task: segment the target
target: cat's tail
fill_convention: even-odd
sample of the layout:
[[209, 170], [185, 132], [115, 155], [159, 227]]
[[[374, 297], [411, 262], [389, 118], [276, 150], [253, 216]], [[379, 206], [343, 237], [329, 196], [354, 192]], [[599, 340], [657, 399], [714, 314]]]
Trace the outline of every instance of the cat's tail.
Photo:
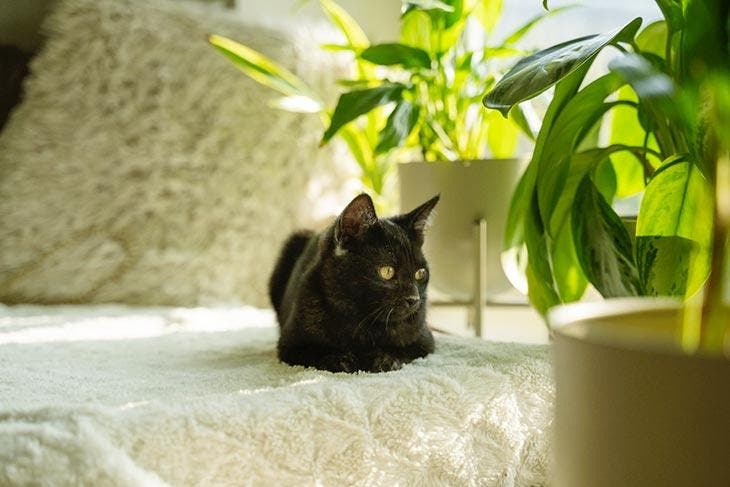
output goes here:
[[299, 257], [303, 252], [313, 234], [311, 231], [304, 230], [292, 234], [285, 243], [269, 281], [269, 293], [271, 302], [278, 315], [280, 310], [280, 306], [292, 271]]

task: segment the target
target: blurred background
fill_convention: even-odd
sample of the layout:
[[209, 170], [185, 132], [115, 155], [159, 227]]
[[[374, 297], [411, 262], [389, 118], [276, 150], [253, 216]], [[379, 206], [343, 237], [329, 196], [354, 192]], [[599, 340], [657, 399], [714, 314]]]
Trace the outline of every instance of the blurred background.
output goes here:
[[[358, 191], [374, 192], [381, 212], [395, 213], [402, 204], [394, 164], [416, 157], [462, 159], [462, 152], [443, 149], [395, 150], [385, 163], [375, 156], [369, 167], [340, 139], [321, 147], [323, 123], [305, 109], [275, 110], [270, 105], [302, 101], [301, 96], [274, 101], [270, 88], [244, 76], [205, 41], [209, 34], [219, 34], [248, 46], [296, 76], [331, 107], [345, 87], [338, 79], [354, 79], [352, 54], [341, 46], [349, 42], [318, 2], [294, 0], [156, 1], [124, 0], [0, 0], [0, 91], [0, 301], [7, 304], [119, 303], [188, 306], [244, 303], [267, 307], [266, 282], [281, 242], [294, 228], [324, 226]], [[583, 0], [577, 6], [547, 17], [507, 49], [522, 53], [582, 35], [611, 30], [640, 15], [648, 22], [660, 16], [653, 2]], [[402, 3], [398, 0], [342, 0], [338, 5], [353, 18], [373, 44], [398, 41], [400, 35]], [[434, 269], [436, 294], [442, 302], [467, 302], [476, 291], [471, 286], [476, 260], [468, 227], [460, 243], [452, 243], [457, 264], [447, 263], [459, 283], [448, 283], [448, 272]], [[493, 329], [494, 337], [543, 341], [546, 333], [534, 311], [514, 305], [516, 294], [500, 269], [498, 252], [489, 265], [495, 313], [510, 312], [534, 326], [522, 328], [520, 336]], [[545, 14], [540, 0], [505, 0], [489, 32], [467, 27], [465, 37], [473, 47], [502, 40], [530, 19]], [[470, 334], [467, 305], [433, 312], [432, 320]], [[514, 128], [512, 156], [524, 162], [531, 146]], [[507, 206], [510, 184], [489, 191]], [[508, 56], [495, 62], [502, 73], [517, 58]], [[533, 127], [545, 105], [538, 100], [531, 115]], [[502, 137], [490, 137], [491, 155], [497, 155]], [[555, 1], [549, 7], [557, 11], [568, 3]], [[479, 96], [486, 86], [477, 84], [473, 96]], [[443, 276], [444, 290], [439, 294], [439, 275]], [[510, 322], [502, 313], [494, 322]], [[323, 43], [340, 47], [322, 50]]]
[[[534, 30], [525, 41], [537, 45], [551, 45], [570, 37], [591, 34], [595, 32], [612, 29], [627, 19], [642, 15], [646, 20], [659, 18], [659, 10], [653, 2], [639, 2], [628, 0], [616, 0], [609, 3], [601, 0], [584, 0], [577, 2], [557, 1], [551, 2], [551, 8], [572, 4], [582, 7], [553, 20]], [[208, 3], [217, 4], [230, 9], [232, 14], [244, 21], [284, 29], [291, 29], [306, 23], [325, 23], [325, 16], [315, 1], [285, 0], [256, 1], [252, 0], [209, 0]], [[3, 0], [0, 4], [0, 41], [31, 50], [38, 46], [40, 39], [40, 25], [43, 18], [56, 0]], [[385, 42], [397, 38], [401, 5], [400, 0], [373, 0], [366, 2], [355, 0], [344, 0], [339, 2], [361, 25], [373, 42]], [[498, 35], [509, 32], [528, 18], [541, 13], [543, 9], [540, 0], [505, 0], [503, 19], [496, 29]]]

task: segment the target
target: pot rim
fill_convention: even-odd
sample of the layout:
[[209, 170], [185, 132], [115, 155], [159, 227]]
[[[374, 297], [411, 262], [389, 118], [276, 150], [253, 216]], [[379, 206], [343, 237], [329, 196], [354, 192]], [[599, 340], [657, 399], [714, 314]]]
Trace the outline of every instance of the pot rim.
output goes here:
[[593, 319], [619, 317], [628, 314], [656, 311], [679, 311], [682, 306], [682, 301], [678, 299], [668, 298], [638, 297], [628, 297], [624, 298], [611, 298], [599, 301], [590, 301], [565, 304], [553, 307], [548, 311], [547, 318], [548, 325], [552, 330], [560, 331], [577, 322]]
[[[678, 319], [682, 305], [681, 301], [667, 298], [637, 298], [613, 298], [601, 301], [572, 303], [555, 307], [549, 310], [547, 317], [548, 326], [556, 337], [617, 349], [632, 350], [668, 354], [682, 354], [678, 332]], [[673, 314], [676, 318], [656, 321], [653, 325], [645, 327], [636, 323], [646, 323], [637, 316], [653, 313]]]
[[[644, 353], [679, 356], [683, 356], [689, 359], [701, 358], [707, 360], [729, 363], [730, 356], [719, 356], [691, 350], [684, 350], [681, 341], [681, 317], [684, 306], [682, 300], [670, 298], [632, 297], [630, 298], [612, 298], [601, 301], [573, 303], [554, 307], [548, 313], [547, 318], [548, 326], [556, 335], [566, 339], [580, 341], [615, 349], [628, 350]], [[661, 312], [676, 317], [659, 322], [660, 326], [637, 326], [637, 315], [654, 313]], [[619, 323], [623, 319], [629, 319], [629, 325]], [[615, 318], [616, 324], [605, 322]]]

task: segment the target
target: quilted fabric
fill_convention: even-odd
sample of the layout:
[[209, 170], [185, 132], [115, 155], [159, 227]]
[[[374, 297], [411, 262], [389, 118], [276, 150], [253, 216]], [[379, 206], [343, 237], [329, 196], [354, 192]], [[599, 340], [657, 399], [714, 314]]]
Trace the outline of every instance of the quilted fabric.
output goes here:
[[548, 346], [488, 342], [477, 339], [436, 336], [436, 353], [388, 373], [337, 374], [282, 364], [275, 357], [276, 329], [272, 312], [246, 308], [212, 309], [138, 309], [118, 307], [38, 307], [0, 308], [0, 363], [4, 373], [0, 387], [0, 485], [100, 486], [182, 485], [463, 486], [522, 487], [547, 485], [552, 409], [554, 393]]

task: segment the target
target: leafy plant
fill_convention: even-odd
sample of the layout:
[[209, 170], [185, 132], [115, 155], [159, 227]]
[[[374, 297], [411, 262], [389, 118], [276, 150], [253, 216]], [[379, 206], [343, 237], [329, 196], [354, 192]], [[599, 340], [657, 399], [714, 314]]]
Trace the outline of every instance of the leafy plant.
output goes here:
[[[360, 99], [370, 100], [371, 93], [383, 87], [357, 89], [342, 95], [335, 109], [335, 115], [323, 138], [325, 142], [346, 124], [360, 116], [364, 108], [374, 109], [384, 103], [396, 103], [378, 137], [375, 153], [384, 153], [398, 147], [417, 149], [424, 160], [466, 160], [484, 157], [488, 151], [494, 157], [512, 157], [515, 153], [521, 128], [531, 139], [533, 135], [520, 106], [511, 112], [509, 118], [503, 119], [495, 112], [479, 110], [478, 102], [484, 89], [493, 83], [499, 61], [523, 53], [515, 46], [544, 16], [532, 19], [499, 42], [492, 42], [491, 38], [502, 9], [502, 0], [404, 1], [399, 42], [371, 45], [364, 49], [351, 49], [358, 59], [389, 68], [385, 80], [380, 80], [394, 97], [358, 105]], [[486, 48], [469, 46], [469, 35], [485, 40]], [[358, 79], [355, 83], [370, 84], [373, 79]], [[388, 76], [400, 81], [388, 82]]]
[[[319, 0], [323, 11], [344, 36], [345, 44], [322, 46], [331, 51], [347, 51], [353, 54], [354, 77], [340, 81], [349, 90], [341, 94], [334, 108], [327, 107], [320, 96], [293, 74], [261, 54], [230, 39], [214, 35], [209, 38], [210, 43], [253, 79], [285, 96], [275, 101], [274, 106], [287, 110], [317, 113], [325, 128], [322, 145], [337, 136], [344, 140], [361, 169], [363, 183], [379, 196], [383, 193], [386, 179], [395, 161], [412, 158], [412, 151], [418, 151], [425, 160], [473, 159], [483, 157], [488, 149], [494, 157], [509, 157], [515, 154], [520, 130], [533, 137], [522, 108], [516, 107], [505, 120], [496, 112], [486, 112], [479, 107], [480, 94], [493, 83], [499, 62], [524, 53], [516, 45], [544, 16], [535, 17], [499, 42], [492, 42], [491, 37], [501, 14], [502, 0], [404, 0], [399, 41], [372, 45], [361, 28], [349, 14], [332, 0]], [[467, 34], [487, 39], [488, 47], [471, 48]]]
[[[665, 18], [641, 29], [642, 19], [636, 19], [611, 32], [570, 40], [521, 59], [483, 99], [485, 106], [507, 113], [519, 104], [554, 86], [554, 93], [538, 135], [530, 164], [512, 198], [505, 243], [511, 257], [508, 273], [523, 268], [531, 303], [543, 314], [551, 306], [580, 299], [590, 282], [604, 297], [644, 295], [691, 296], [699, 290], [709, 274], [711, 260], [713, 209], [710, 186], [727, 187], [727, 181], [715, 180], [716, 161], [722, 159], [715, 122], [709, 114], [708, 93], [727, 93], [727, 79], [713, 75], [730, 70], [728, 38], [728, 3], [723, 0], [655, 0]], [[619, 199], [639, 192], [643, 194], [634, 231], [630, 232], [611, 206]], [[610, 47], [617, 49], [606, 73], [589, 83], [585, 77], [599, 52]], [[607, 143], [599, 145], [595, 134], [599, 127], [611, 128]]]

